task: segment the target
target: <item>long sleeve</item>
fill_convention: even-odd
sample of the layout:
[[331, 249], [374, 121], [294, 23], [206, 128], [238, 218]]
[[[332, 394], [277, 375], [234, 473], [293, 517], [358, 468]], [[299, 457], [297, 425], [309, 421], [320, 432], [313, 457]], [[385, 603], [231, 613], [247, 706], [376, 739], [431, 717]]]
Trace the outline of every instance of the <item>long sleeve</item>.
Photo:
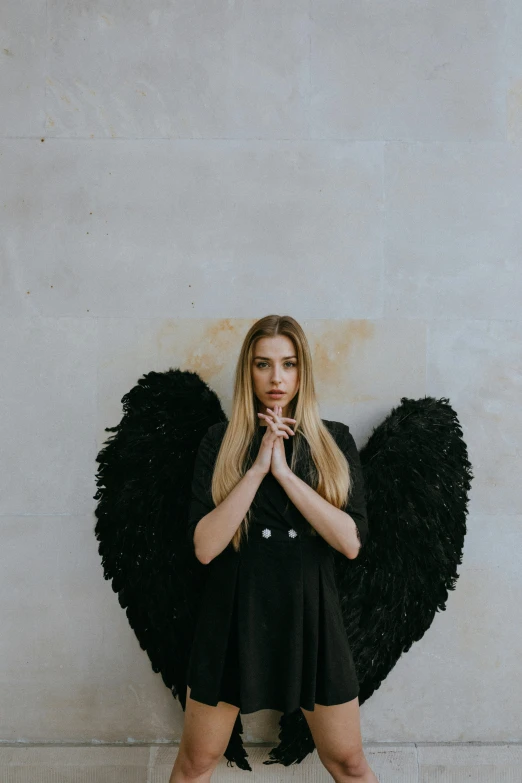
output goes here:
[[342, 509], [352, 517], [356, 525], [359, 539], [361, 543], [361, 549], [364, 545], [369, 533], [364, 478], [359, 453], [353, 437], [346, 424], [337, 422], [339, 435], [337, 442], [348, 462], [351, 471], [352, 485], [347, 503]]
[[217, 430], [220, 424], [210, 426], [201, 440], [197, 452], [194, 467], [191, 488], [191, 498], [187, 531], [188, 540], [194, 553], [194, 532], [199, 521], [215, 507], [211, 493], [211, 483], [216, 459], [220, 444]]

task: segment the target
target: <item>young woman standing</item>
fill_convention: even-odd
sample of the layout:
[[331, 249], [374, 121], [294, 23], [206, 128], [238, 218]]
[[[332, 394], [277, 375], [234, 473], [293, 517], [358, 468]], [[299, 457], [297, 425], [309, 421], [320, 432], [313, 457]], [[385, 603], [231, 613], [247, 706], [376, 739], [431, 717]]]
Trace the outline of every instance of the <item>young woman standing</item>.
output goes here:
[[195, 463], [188, 534], [196, 557], [208, 567], [191, 651], [183, 734], [169, 783], [208, 782], [228, 744], [239, 709], [244, 714], [267, 708], [287, 713], [300, 708], [308, 722], [320, 760], [337, 783], [378, 783], [363, 753], [358, 696], [359, 686], [343, 622], [335, 578], [333, 549], [353, 560], [365, 542], [368, 530], [363, 479], [357, 448], [347, 425], [319, 418], [310, 350], [303, 330], [293, 317], [271, 315], [257, 321], [245, 336], [237, 364], [230, 422], [212, 425], [201, 440]]

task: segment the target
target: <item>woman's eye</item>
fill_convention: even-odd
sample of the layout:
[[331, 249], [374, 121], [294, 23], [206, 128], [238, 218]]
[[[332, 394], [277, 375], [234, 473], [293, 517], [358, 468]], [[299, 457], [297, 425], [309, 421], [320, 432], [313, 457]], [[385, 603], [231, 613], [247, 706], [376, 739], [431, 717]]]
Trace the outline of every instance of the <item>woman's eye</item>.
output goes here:
[[[291, 367], [295, 367], [297, 363], [293, 362], [289, 361], [289, 362], [284, 363], [291, 366]], [[260, 362], [256, 364], [256, 367], [261, 367], [264, 365], [266, 365], [266, 362]]]

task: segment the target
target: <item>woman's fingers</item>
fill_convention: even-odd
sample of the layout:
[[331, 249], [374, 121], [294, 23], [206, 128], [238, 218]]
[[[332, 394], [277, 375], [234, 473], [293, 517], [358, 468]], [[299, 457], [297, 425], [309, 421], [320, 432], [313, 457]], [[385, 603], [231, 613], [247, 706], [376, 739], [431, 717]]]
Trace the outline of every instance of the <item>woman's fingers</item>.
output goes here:
[[268, 427], [270, 428], [271, 432], [278, 436], [282, 435], [288, 439], [289, 435], [285, 432], [280, 432], [281, 425], [279, 425], [264, 414], [260, 413], [258, 415], [262, 416], [267, 422]]
[[[275, 413], [277, 417], [278, 421], [278, 425], [280, 429], [288, 430], [293, 436], [294, 433], [291, 428], [287, 425], [283, 423], [282, 410], [282, 406], [275, 406]], [[289, 439], [289, 435], [285, 432], [283, 432], [283, 436]]]
[[276, 416], [282, 420], [280, 421], [288, 421], [296, 423], [296, 419], [294, 419], [290, 417], [282, 417], [282, 406], [278, 405], [276, 405], [274, 409], [275, 410], [273, 410], [269, 408], [266, 409], [267, 413]]
[[261, 413], [258, 413], [258, 416], [261, 416], [267, 420], [272, 425], [280, 427], [278, 428], [283, 428], [287, 431], [289, 432], [293, 435], [295, 434], [293, 430], [287, 425], [281, 423], [279, 424], [275, 422], [268, 417]]
[[273, 421], [269, 416], [274, 416], [279, 427], [283, 428], [287, 431], [294, 435], [295, 433], [290, 426], [284, 423], [284, 422], [288, 421], [296, 423], [296, 420], [289, 417], [283, 417], [279, 414], [282, 413], [282, 406], [275, 406], [274, 410], [267, 408], [267, 414], [257, 413], [264, 417], [268, 421]]

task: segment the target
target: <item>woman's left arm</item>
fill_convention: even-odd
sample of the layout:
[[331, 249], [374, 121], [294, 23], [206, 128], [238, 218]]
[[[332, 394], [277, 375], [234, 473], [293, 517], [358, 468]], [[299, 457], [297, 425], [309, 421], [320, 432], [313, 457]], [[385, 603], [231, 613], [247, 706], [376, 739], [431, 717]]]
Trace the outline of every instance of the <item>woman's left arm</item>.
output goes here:
[[347, 425], [337, 423], [339, 437], [334, 436], [338, 445], [347, 459], [351, 473], [352, 483], [348, 503], [341, 509], [337, 508], [322, 497], [311, 487], [294, 473], [287, 465], [273, 474], [298, 510], [330, 545], [350, 559], [356, 558], [368, 535], [368, 526], [364, 482], [360, 459], [356, 445]]

